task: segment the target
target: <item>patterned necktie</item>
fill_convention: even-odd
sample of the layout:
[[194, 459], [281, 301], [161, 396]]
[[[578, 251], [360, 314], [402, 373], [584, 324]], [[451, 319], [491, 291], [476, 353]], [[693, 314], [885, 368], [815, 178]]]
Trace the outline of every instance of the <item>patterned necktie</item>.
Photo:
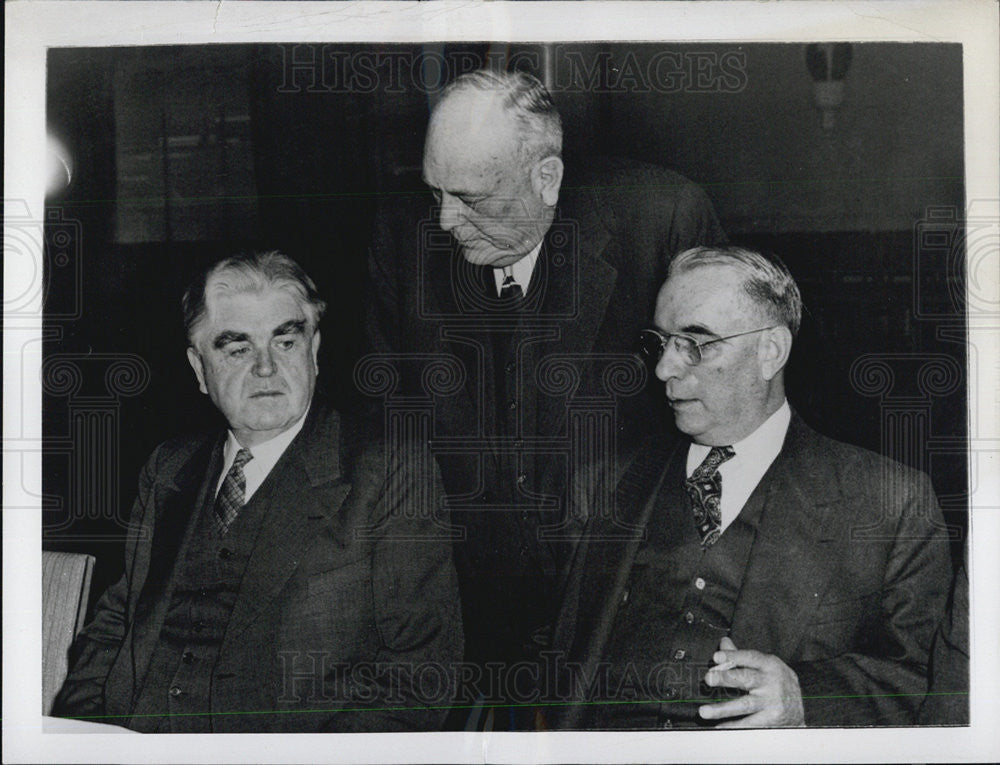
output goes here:
[[523, 291], [521, 285], [514, 280], [512, 267], [508, 266], [503, 267], [504, 278], [499, 295], [501, 300], [513, 300], [523, 298]]
[[684, 483], [692, 503], [695, 521], [701, 536], [701, 544], [704, 549], [711, 547], [719, 538], [721, 531], [721, 517], [720, 504], [722, 484], [719, 465], [736, 455], [731, 446], [713, 447], [705, 459]]
[[254, 458], [248, 449], [240, 448], [230, 469], [226, 475], [216, 498], [215, 507], [215, 523], [220, 535], [225, 535], [230, 525], [235, 519], [244, 502], [246, 483], [243, 467]]

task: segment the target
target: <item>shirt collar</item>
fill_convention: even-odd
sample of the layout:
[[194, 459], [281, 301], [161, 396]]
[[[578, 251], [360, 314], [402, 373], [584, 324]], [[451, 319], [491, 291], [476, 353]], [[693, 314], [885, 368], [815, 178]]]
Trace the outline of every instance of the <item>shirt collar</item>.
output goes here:
[[[737, 459], [765, 460], [770, 463], [781, 449], [791, 418], [790, 406], [785, 398], [779, 408], [753, 432], [742, 440], [731, 445]], [[712, 447], [703, 444], [691, 443], [689, 450], [687, 464], [687, 476], [691, 475], [696, 467], [705, 459]]]
[[[512, 269], [512, 274], [515, 282], [521, 286], [522, 292], [526, 294], [543, 243], [541, 240], [532, 251], [508, 267]], [[499, 295], [505, 278], [504, 267], [494, 268], [494, 276], [498, 295]]]

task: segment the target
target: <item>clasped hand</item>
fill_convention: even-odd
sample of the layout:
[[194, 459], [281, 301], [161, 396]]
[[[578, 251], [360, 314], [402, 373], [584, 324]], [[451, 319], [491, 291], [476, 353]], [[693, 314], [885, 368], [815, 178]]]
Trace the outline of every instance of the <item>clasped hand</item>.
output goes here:
[[796, 673], [778, 657], [753, 650], [739, 650], [729, 637], [722, 637], [719, 650], [713, 656], [716, 665], [708, 670], [705, 677], [706, 684], [712, 687], [727, 687], [746, 691], [745, 695], [726, 701], [702, 705], [699, 709], [700, 716], [707, 720], [725, 720], [716, 727], [725, 728], [804, 727], [804, 713], [801, 691]]

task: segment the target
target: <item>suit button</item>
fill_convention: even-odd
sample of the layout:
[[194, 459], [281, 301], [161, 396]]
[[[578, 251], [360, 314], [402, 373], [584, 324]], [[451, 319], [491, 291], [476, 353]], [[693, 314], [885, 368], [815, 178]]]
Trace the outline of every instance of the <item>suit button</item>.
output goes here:
[[516, 370], [516, 366], [515, 362], [508, 362], [505, 366], [505, 371], [508, 373], [514, 373]]
[[673, 699], [676, 695], [676, 691], [672, 688], [667, 688], [664, 693], [664, 699]]
[[527, 475], [523, 473], [522, 473], [518, 475], [516, 480], [518, 485], [524, 485], [527, 480]]
[[684, 659], [686, 655], [686, 651], [683, 649], [677, 649], [673, 654], [673, 660], [680, 660]]
[[668, 719], [665, 719], [661, 724], [661, 729], [672, 729], [673, 727], [672, 720]]
[[229, 560], [233, 555], [233, 551], [227, 548], [221, 548], [218, 554], [219, 558], [223, 560]]
[[191, 664], [195, 659], [195, 655], [190, 651], [185, 651], [181, 659], [184, 664]]
[[514, 448], [518, 450], [519, 450], [523, 449], [524, 443], [522, 440], [516, 440], [514, 443]]
[[685, 621], [689, 624], [692, 624], [695, 620], [695, 618], [692, 612], [687, 612], [684, 616]]
[[181, 695], [182, 691], [178, 686], [174, 686], [169, 689], [169, 693], [172, 697], [176, 697]]
[[622, 595], [621, 602], [623, 603], [627, 603], [629, 599], [630, 595], [630, 591], [629, 588], [625, 588]]
[[695, 581], [695, 586], [698, 590], [702, 590], [705, 588], [706, 584], [705, 580], [699, 576]]
[[202, 631], [206, 626], [205, 620], [198, 620], [194, 625], [193, 629], [196, 633]]
[[513, 399], [511, 399], [508, 404], [508, 408], [511, 410], [515, 410], [517, 407], [517, 401]]

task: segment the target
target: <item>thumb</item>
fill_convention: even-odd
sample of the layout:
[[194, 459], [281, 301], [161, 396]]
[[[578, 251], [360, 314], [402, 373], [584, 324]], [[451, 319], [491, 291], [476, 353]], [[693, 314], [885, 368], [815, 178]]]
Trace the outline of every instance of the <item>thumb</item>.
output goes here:
[[719, 649], [726, 651], [733, 651], [737, 650], [737, 647], [730, 637], [725, 636], [720, 639]]

